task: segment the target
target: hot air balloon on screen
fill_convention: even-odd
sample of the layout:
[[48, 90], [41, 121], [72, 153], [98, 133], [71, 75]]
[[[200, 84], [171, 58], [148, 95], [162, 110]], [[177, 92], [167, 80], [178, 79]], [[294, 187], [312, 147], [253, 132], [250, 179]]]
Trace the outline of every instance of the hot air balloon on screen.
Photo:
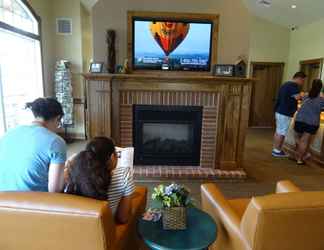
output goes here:
[[183, 41], [184, 41], [188, 33], [190, 28], [190, 24], [188, 23], [172, 22], [152, 22], [150, 26], [150, 29], [151, 33], [155, 40], [159, 45], [164, 52], [167, 58]]

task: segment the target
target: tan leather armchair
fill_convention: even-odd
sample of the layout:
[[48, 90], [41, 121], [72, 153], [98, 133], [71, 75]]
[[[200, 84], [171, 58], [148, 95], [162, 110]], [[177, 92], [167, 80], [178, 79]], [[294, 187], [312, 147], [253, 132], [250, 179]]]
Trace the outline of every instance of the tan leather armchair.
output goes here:
[[215, 184], [205, 184], [201, 186], [202, 202], [202, 208], [214, 218], [218, 226], [218, 234], [216, 240], [210, 249], [219, 250], [324, 250], [324, 192], [303, 192], [290, 181], [282, 181], [277, 184], [277, 193], [260, 197], [254, 197], [251, 199], [241, 199], [227, 200], [219, 190]]
[[143, 213], [146, 206], [146, 201], [147, 189], [143, 187], [137, 187], [132, 200], [132, 216], [128, 223], [123, 225], [116, 225], [113, 217], [107, 202], [71, 195], [50, 193], [40, 193], [28, 192], [24, 193], [14, 192], [8, 192], [0, 193], [0, 250], [97, 250], [102, 250], [137, 249], [140, 243], [136, 233], [136, 220]]

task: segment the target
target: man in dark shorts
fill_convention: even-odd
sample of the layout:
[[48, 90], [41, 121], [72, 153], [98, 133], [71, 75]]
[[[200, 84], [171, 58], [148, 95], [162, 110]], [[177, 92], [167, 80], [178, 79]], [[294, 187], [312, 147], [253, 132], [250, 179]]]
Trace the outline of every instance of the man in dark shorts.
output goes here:
[[306, 74], [302, 72], [297, 72], [294, 76], [292, 80], [287, 82], [283, 84], [280, 88], [275, 107], [276, 131], [274, 137], [274, 141], [273, 145], [272, 156], [280, 158], [288, 156], [282, 151], [282, 147], [286, 136], [287, 135], [292, 118], [297, 110], [298, 100], [302, 99], [302, 95], [300, 92], [300, 87], [305, 83]]

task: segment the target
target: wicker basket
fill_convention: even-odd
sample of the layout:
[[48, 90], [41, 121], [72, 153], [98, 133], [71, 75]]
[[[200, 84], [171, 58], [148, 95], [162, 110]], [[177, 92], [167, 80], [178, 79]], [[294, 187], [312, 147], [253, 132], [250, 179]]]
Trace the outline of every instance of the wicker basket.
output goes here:
[[184, 207], [175, 207], [171, 208], [164, 208], [162, 211], [162, 215], [163, 229], [166, 230], [185, 230], [186, 228], [186, 208]]

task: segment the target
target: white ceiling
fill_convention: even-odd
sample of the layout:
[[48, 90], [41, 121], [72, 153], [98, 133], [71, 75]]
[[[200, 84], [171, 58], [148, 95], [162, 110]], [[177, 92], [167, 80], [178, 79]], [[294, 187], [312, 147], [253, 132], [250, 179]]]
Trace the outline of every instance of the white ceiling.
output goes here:
[[[251, 12], [255, 15], [281, 25], [288, 27], [292, 27], [299, 26], [311, 23], [316, 21], [324, 17], [324, 0], [264, 0], [271, 3], [271, 7], [266, 7], [257, 3], [261, 0], [242, 0], [246, 5]], [[95, 3], [99, 0], [80, 0], [84, 5], [90, 12]], [[292, 10], [291, 5], [295, 4], [297, 8]]]
[[[251, 12], [255, 15], [266, 19], [275, 23], [280, 24], [287, 27], [300, 26], [314, 22], [324, 17], [324, 0], [265, 0], [271, 3], [270, 7], [266, 7], [259, 4], [258, 3], [259, 0], [243, 0], [243, 1]], [[291, 6], [296, 4], [297, 8], [293, 9], [292, 10]]]

